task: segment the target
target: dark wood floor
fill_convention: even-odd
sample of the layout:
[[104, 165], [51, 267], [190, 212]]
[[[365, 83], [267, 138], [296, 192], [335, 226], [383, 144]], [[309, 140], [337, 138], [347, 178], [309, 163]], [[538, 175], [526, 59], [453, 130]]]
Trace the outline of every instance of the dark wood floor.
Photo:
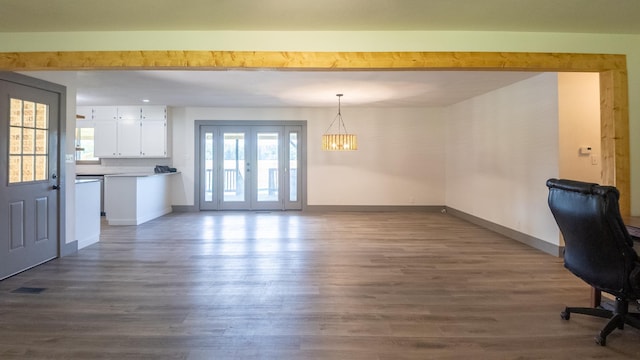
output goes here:
[[[609, 336], [607, 348], [596, 345], [592, 339], [604, 324], [603, 320], [577, 315], [565, 322], [558, 315], [565, 305], [588, 305], [590, 289], [563, 268], [561, 260], [446, 214], [434, 213], [227, 213], [205, 212], [172, 214], [136, 227], [103, 227], [101, 241], [71, 256], [53, 261], [0, 282], [0, 359], [459, 359], [640, 359], [640, 331], [628, 327]], [[19, 287], [46, 288], [39, 294], [12, 293]]]

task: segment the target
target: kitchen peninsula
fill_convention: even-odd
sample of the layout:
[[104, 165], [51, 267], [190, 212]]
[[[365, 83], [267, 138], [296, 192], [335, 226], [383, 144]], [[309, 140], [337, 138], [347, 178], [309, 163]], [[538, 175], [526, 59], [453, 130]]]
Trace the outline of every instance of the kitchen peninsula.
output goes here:
[[172, 212], [171, 203], [171, 179], [176, 173], [143, 173], [141, 174], [116, 174], [104, 176], [104, 190], [106, 219], [109, 225], [138, 225]]

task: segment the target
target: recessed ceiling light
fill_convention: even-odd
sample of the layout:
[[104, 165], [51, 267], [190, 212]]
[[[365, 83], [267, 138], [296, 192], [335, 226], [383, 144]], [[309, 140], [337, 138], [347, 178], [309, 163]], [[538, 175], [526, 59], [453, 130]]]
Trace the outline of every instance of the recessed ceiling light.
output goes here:
[[148, 103], [151, 101], [148, 99], [143, 99], [142, 102], [144, 103]]

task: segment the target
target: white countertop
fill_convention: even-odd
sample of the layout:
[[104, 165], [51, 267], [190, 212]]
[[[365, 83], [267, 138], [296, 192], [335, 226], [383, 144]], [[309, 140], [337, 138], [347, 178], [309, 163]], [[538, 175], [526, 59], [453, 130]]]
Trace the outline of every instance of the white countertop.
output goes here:
[[110, 174], [106, 174], [103, 176], [108, 177], [141, 177], [158, 176], [162, 176], [169, 175], [178, 174], [181, 172], [171, 172], [167, 173], [130, 173]]
[[94, 182], [98, 182], [101, 180], [97, 179], [76, 179], [75, 182], [75, 184], [81, 184]]

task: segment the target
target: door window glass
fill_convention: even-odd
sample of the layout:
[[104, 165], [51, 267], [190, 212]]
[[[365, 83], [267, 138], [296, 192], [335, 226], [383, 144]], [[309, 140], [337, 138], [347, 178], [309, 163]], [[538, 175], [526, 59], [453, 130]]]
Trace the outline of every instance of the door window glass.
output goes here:
[[10, 102], [9, 141], [9, 152], [8, 171], [10, 184], [47, 180], [48, 156], [49, 120], [48, 105], [12, 98]]

